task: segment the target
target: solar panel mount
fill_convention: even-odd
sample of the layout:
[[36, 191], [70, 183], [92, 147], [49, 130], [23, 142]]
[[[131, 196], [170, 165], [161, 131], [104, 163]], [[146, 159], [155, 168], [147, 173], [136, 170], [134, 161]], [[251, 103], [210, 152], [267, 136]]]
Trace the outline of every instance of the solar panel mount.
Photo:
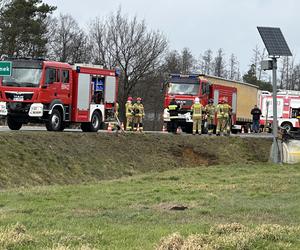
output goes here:
[[282, 56], [292, 56], [292, 54], [284, 37], [280, 29], [281, 28], [269, 27], [257, 27], [258, 30], [266, 48], [268, 52], [269, 56], [273, 57]]

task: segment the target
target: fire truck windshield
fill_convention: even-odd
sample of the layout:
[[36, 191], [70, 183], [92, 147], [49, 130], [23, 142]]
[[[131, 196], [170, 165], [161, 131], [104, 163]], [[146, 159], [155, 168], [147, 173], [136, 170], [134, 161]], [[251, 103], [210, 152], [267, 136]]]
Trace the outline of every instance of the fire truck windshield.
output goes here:
[[198, 95], [199, 91], [199, 84], [187, 83], [170, 83], [169, 86], [168, 90], [168, 94], [173, 95], [190, 95], [194, 96]]
[[2, 86], [25, 87], [38, 87], [40, 82], [42, 71], [42, 69], [28, 68], [21, 68], [17, 67], [19, 68], [13, 68], [11, 76], [4, 76], [2, 79]]

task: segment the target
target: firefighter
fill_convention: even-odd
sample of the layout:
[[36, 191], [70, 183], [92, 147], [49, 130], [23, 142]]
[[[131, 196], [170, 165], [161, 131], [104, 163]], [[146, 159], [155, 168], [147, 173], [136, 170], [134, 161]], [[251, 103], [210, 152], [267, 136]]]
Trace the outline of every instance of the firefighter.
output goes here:
[[214, 123], [215, 115], [216, 108], [213, 103], [214, 102], [213, 99], [210, 99], [205, 107], [205, 108], [207, 123], [208, 134], [211, 135], [213, 134], [214, 127]]
[[217, 122], [216, 135], [219, 136], [222, 131], [223, 134], [223, 122], [224, 124], [223, 120], [224, 118], [223, 105], [223, 99], [219, 99], [218, 104], [216, 108], [217, 118]]
[[177, 124], [179, 109], [180, 109], [180, 105], [177, 103], [175, 98], [173, 97], [170, 103], [169, 104], [168, 109], [170, 116], [170, 129], [172, 133], [176, 134], [177, 132], [178, 122]]
[[200, 100], [197, 96], [194, 101], [194, 103], [191, 108], [192, 112], [193, 128], [193, 135], [194, 135], [198, 132], [200, 136], [202, 132], [202, 117], [203, 107], [201, 103], [200, 104]]
[[131, 131], [132, 129], [134, 113], [134, 111], [132, 103], [132, 97], [128, 97], [127, 101], [125, 105], [126, 122], [126, 125], [125, 130], [127, 131]]
[[134, 126], [133, 130], [135, 131], [140, 130], [138, 131], [143, 132], [143, 119], [145, 115], [144, 111], [144, 107], [142, 103], [142, 98], [138, 97], [136, 102], [133, 107], [134, 109]]
[[228, 104], [226, 99], [225, 98], [221, 98], [223, 99], [220, 99], [216, 109], [217, 109], [217, 120], [218, 118], [217, 125], [216, 134], [218, 135], [222, 134], [225, 135], [229, 135], [230, 131], [230, 127], [231, 123], [230, 118], [231, 120], [231, 106]]
[[223, 105], [224, 118], [225, 122], [224, 127], [225, 135], [230, 135], [231, 127], [231, 120], [232, 108], [228, 103], [227, 98], [224, 98]]

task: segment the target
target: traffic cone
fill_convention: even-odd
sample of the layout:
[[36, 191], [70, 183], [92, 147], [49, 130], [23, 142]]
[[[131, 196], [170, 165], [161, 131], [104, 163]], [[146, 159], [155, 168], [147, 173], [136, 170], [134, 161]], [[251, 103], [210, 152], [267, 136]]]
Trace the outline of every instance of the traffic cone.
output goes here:
[[251, 132], [251, 128], [249, 126], [248, 130], [248, 134], [252, 133]]
[[245, 131], [244, 127], [242, 127], [241, 132], [243, 135], [245, 132]]
[[108, 127], [107, 130], [108, 132], [112, 132], [112, 124], [110, 123], [108, 123]]

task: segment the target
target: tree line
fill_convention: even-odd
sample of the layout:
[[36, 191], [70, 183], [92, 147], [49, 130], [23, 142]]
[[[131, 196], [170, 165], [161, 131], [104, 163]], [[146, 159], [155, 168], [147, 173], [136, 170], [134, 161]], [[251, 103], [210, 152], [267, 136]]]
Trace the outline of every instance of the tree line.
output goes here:
[[[88, 63], [99, 64], [106, 68], [119, 67], [122, 72], [120, 80], [119, 95], [121, 107], [123, 107], [129, 95], [140, 95], [147, 104], [148, 110], [154, 114], [153, 120], [161, 118], [156, 113], [162, 110], [163, 94], [160, 90], [162, 82], [166, 81], [169, 73], [198, 73], [227, 78], [232, 80], [243, 81], [257, 85], [262, 89], [271, 90], [270, 79], [260, 68], [260, 61], [266, 57], [266, 52], [256, 47], [253, 51], [253, 57], [250, 61], [249, 71], [243, 75], [240, 70], [240, 64], [236, 55], [232, 54], [227, 58], [224, 50], [221, 48], [214, 52], [210, 49], [205, 50], [199, 57], [194, 56], [189, 48], [184, 48], [180, 51], [171, 49], [163, 32], [150, 30], [144, 20], [139, 20], [137, 16], [130, 17], [123, 13], [120, 8], [106, 17], [96, 17], [88, 23], [88, 28], [84, 29], [79, 25], [75, 18], [67, 14], [54, 15], [57, 7], [45, 3], [41, 0], [0, 0], [0, 55], [5, 54], [9, 56], [34, 57], [42, 57], [52, 60], [73, 63]], [[279, 87], [300, 90], [300, 64], [295, 64], [295, 58], [282, 58], [280, 72]]]

